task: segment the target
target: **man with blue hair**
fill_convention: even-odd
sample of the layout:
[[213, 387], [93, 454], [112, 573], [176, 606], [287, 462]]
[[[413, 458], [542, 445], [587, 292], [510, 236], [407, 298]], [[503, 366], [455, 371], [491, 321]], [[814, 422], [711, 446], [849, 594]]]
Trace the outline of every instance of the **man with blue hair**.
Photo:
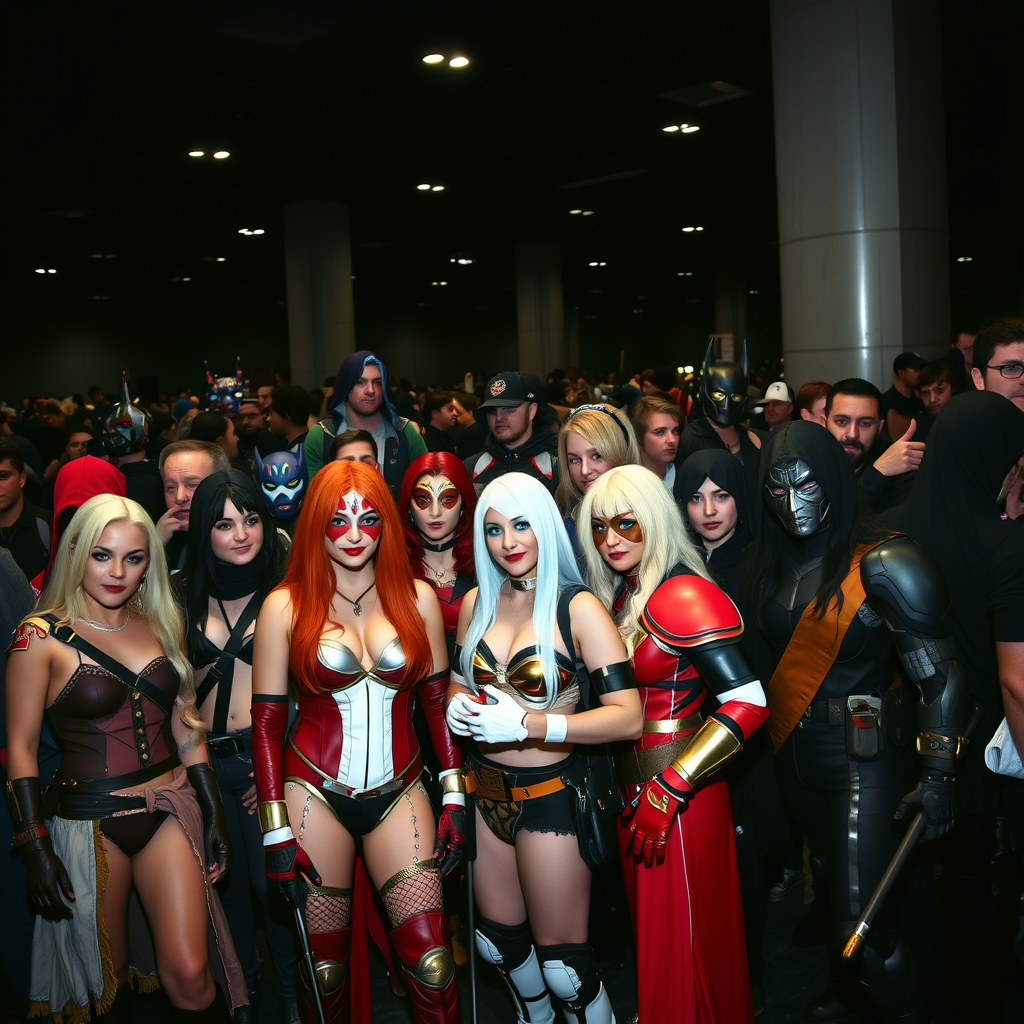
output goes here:
[[305, 455], [310, 480], [329, 459], [330, 446], [337, 435], [348, 429], [366, 430], [372, 435], [377, 445], [379, 468], [393, 496], [397, 499], [403, 475], [411, 461], [427, 450], [416, 425], [398, 415], [390, 402], [386, 367], [378, 357], [367, 350], [360, 350], [347, 357], [340, 366], [328, 408], [328, 416], [310, 430], [305, 440]]

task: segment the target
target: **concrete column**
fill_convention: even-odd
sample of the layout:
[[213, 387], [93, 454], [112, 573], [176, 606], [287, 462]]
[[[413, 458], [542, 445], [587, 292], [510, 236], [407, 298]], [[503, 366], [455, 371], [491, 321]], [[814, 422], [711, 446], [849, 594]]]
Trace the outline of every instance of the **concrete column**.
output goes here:
[[927, 0], [771, 0], [771, 12], [784, 352], [788, 379], [796, 385], [808, 380], [860, 376], [888, 388], [893, 357], [902, 350], [938, 353], [949, 322], [948, 246], [939, 6]]
[[519, 350], [519, 370], [537, 374], [543, 382], [552, 366], [566, 366], [566, 346], [559, 244], [553, 242], [539, 241], [518, 242], [515, 248]]
[[348, 208], [342, 204], [316, 201], [290, 203], [285, 209], [285, 248], [291, 380], [313, 388], [327, 375], [336, 372], [341, 360], [356, 350]]

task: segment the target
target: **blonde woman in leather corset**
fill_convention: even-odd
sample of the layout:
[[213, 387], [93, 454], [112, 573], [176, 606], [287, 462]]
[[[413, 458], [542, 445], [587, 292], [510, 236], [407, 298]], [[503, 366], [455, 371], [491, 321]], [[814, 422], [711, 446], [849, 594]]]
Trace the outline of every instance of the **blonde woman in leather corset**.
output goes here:
[[[614, 1021], [614, 1015], [587, 944], [591, 873], [579, 852], [572, 812], [575, 791], [560, 780], [574, 758], [575, 745], [637, 739], [642, 717], [624, 646], [607, 612], [593, 595], [582, 589], [568, 603], [574, 650], [566, 650], [555, 626], [559, 596], [566, 588], [582, 588], [576, 562], [556, 506], [543, 485], [525, 474], [509, 473], [490, 483], [479, 497], [474, 524], [479, 588], [466, 594], [460, 616], [453, 680], [446, 712], [450, 729], [477, 742], [469, 761], [468, 789], [475, 789], [477, 821], [476, 899], [480, 910], [476, 939], [482, 957], [499, 968], [512, 993], [520, 1021], [548, 1024], [556, 1019], [551, 995], [565, 1011], [594, 1024]], [[577, 712], [579, 662], [585, 665], [601, 703], [595, 709]]]

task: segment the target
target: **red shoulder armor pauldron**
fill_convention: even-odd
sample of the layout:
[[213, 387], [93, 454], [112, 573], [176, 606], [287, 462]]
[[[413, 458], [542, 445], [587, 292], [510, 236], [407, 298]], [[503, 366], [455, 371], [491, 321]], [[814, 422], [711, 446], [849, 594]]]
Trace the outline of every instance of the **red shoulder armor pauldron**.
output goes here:
[[728, 596], [713, 583], [697, 575], [681, 575], [672, 577], [661, 584], [648, 601], [641, 617], [641, 626], [656, 639], [674, 648], [686, 648], [699, 646], [709, 642], [742, 636], [743, 624], [739, 611]]
[[13, 632], [12, 639], [6, 651], [7, 655], [27, 649], [33, 637], [44, 639], [48, 634], [48, 627], [41, 619], [28, 619], [20, 624]]

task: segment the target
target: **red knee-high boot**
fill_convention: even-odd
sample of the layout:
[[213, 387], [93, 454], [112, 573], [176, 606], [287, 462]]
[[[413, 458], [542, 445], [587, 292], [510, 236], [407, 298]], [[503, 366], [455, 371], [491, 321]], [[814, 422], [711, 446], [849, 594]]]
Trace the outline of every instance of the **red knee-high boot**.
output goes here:
[[405, 970], [407, 994], [416, 1020], [422, 1024], [458, 1024], [460, 1017], [458, 983], [450, 943], [450, 931], [446, 915], [440, 909], [417, 913], [407, 919], [391, 932], [392, 943]]
[[[331, 1024], [350, 1024], [348, 982], [351, 930], [329, 932], [313, 932], [308, 935], [315, 966], [317, 984], [319, 988], [327, 1021]], [[305, 964], [301, 955], [299, 961], [299, 983], [296, 990], [301, 1019], [306, 1024], [319, 1024], [319, 1019]]]

